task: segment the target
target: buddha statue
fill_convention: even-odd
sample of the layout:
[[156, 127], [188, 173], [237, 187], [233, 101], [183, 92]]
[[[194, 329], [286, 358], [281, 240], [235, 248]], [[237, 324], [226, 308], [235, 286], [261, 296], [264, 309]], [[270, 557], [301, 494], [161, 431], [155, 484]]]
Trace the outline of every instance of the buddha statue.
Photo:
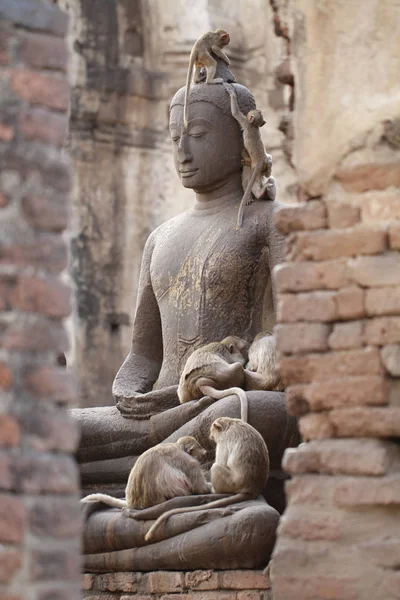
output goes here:
[[[170, 131], [175, 167], [183, 186], [194, 191], [194, 204], [188, 211], [164, 223], [149, 236], [143, 254], [131, 349], [115, 378], [113, 391], [117, 406], [74, 410], [73, 414], [80, 423], [82, 435], [78, 458], [83, 483], [87, 491], [110, 491], [123, 486], [136, 457], [155, 444], [176, 440], [185, 435], [193, 435], [208, 450], [212, 461], [213, 447], [209, 438], [210, 425], [219, 416], [240, 417], [240, 401], [235, 395], [213, 403], [210, 397], [180, 405], [177, 395], [179, 376], [190, 353], [199, 346], [234, 334], [251, 342], [260, 331], [272, 331], [274, 323], [274, 287], [271, 273], [274, 265], [282, 261], [283, 240], [274, 227], [274, 213], [280, 205], [277, 201], [257, 201], [245, 208], [243, 227], [235, 229], [238, 208], [243, 195], [241, 175], [243, 142], [242, 133], [230, 110], [230, 98], [223, 84], [198, 83], [191, 86], [188, 130], [183, 129], [184, 87], [176, 93], [170, 105]], [[281, 460], [285, 447], [298, 445], [299, 439], [296, 421], [287, 414], [282, 392], [248, 391], [249, 422], [261, 433], [269, 449], [271, 473], [262, 498], [225, 508], [178, 515], [169, 520], [164, 539], [152, 544], [145, 543], [144, 536], [151, 523], [128, 518], [119, 511], [105, 506], [86, 506], [85, 547], [85, 568], [90, 571], [222, 568], [256, 568], [267, 564], [273, 547], [279, 515], [284, 506], [283, 478]], [[216, 76], [234, 85], [240, 108], [244, 114], [256, 106], [248, 88], [235, 83], [231, 72], [219, 63]]]

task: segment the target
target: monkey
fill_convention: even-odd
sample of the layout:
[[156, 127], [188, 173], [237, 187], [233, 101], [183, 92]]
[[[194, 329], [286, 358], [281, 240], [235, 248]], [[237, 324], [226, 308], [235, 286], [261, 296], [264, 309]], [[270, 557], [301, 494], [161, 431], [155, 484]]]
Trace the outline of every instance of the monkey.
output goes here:
[[223, 498], [200, 506], [173, 509], [161, 515], [151, 527], [145, 537], [146, 541], [151, 541], [157, 531], [166, 521], [170, 516], [193, 511], [223, 507], [254, 498], [260, 495], [267, 481], [269, 474], [269, 456], [266, 444], [260, 433], [249, 424], [239, 419], [220, 417], [213, 422], [210, 431], [210, 437], [216, 444], [216, 454], [215, 461], [211, 469], [211, 481], [215, 492], [233, 494], [227, 498]]
[[265, 121], [260, 110], [256, 109], [250, 110], [245, 117], [239, 107], [235, 91], [231, 85], [225, 83], [225, 89], [229, 93], [231, 100], [231, 110], [232, 114], [239, 124], [243, 132], [243, 140], [245, 149], [249, 156], [252, 173], [240, 204], [236, 228], [237, 229], [241, 227], [243, 220], [243, 216], [244, 206], [252, 203], [252, 189], [256, 179], [264, 175], [268, 177], [271, 175], [272, 161], [271, 157], [265, 151], [259, 130], [265, 123]]
[[97, 493], [86, 496], [80, 502], [100, 501], [114, 508], [142, 509], [150, 507], [177, 496], [186, 496], [194, 494], [208, 494], [211, 489], [211, 484], [207, 482], [198, 461], [206, 454], [206, 450], [202, 447], [194, 437], [186, 436], [178, 439], [176, 443], [159, 444], [145, 451], [138, 459], [132, 468], [127, 482], [124, 499], [115, 498], [106, 494]]
[[248, 361], [245, 368], [245, 389], [250, 390], [268, 390], [283, 391], [285, 387], [283, 382], [279, 375], [276, 364], [276, 340], [274, 336], [267, 332], [262, 332], [256, 336], [248, 351]]
[[210, 54], [211, 51], [225, 62], [229, 66], [230, 60], [222, 50], [223, 47], [229, 44], [230, 40], [229, 34], [224, 29], [218, 29], [215, 31], [209, 31], [202, 35], [195, 43], [191, 51], [186, 82], [186, 89], [184, 109], [184, 129], [187, 130], [188, 122], [188, 107], [191, 81], [194, 68], [195, 69], [193, 79], [194, 83], [199, 83], [201, 80], [201, 68], [205, 66], [206, 72], [206, 83], [211, 84], [222, 83], [223, 79], [215, 77], [217, 62]]
[[[277, 193], [277, 186], [275, 178], [271, 175], [268, 179], [263, 176], [257, 178], [252, 188], [252, 198], [250, 204], [254, 198], [258, 200], [274, 201]], [[244, 148], [242, 151], [242, 187], [244, 192], [246, 190], [252, 174], [251, 161], [247, 152]], [[270, 163], [272, 169], [272, 156], [266, 153], [267, 159]]]
[[241, 418], [247, 423], [248, 417], [248, 403], [246, 395], [242, 388], [244, 384], [244, 370], [243, 366], [246, 362], [248, 357], [247, 351], [249, 344], [244, 340], [235, 336], [230, 336], [219, 342], [214, 342], [199, 348], [190, 355], [181, 375], [177, 392], [181, 404], [198, 399], [206, 395], [216, 400], [235, 394], [239, 397], [241, 404]]

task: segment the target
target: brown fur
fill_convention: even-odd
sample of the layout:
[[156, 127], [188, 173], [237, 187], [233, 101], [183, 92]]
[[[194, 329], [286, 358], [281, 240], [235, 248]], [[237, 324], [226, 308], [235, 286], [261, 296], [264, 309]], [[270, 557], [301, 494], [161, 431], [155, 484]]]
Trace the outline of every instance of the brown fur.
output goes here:
[[204, 456], [206, 452], [194, 437], [186, 436], [179, 439], [176, 443], [160, 444], [144, 452], [137, 460], [130, 473], [125, 492], [126, 500], [114, 498], [106, 494], [92, 494], [83, 498], [81, 502], [94, 501], [99, 501], [116, 508], [142, 509], [153, 506], [175, 497], [210, 493], [210, 484], [206, 482], [198, 460]]
[[247, 350], [249, 345], [246, 341], [234, 336], [229, 336], [221, 342], [214, 342], [197, 349], [189, 357], [181, 375], [178, 390], [178, 396], [181, 403], [199, 399], [206, 395], [217, 400], [235, 394], [239, 396], [241, 403], [241, 415], [243, 420], [247, 422], [248, 410], [247, 398], [242, 388], [245, 382], [243, 366], [248, 358]]
[[272, 165], [271, 157], [266, 153], [259, 130], [265, 123], [262, 113], [257, 109], [250, 110], [245, 117], [240, 110], [235, 92], [232, 86], [226, 84], [225, 87], [231, 98], [231, 110], [232, 114], [239, 124], [243, 132], [243, 142], [249, 158], [252, 172], [239, 208], [237, 224], [237, 228], [241, 227], [243, 220], [243, 216], [244, 206], [252, 203], [252, 189], [255, 182], [264, 175], [270, 176]]
[[195, 69], [193, 79], [196, 84], [201, 80], [201, 68], [206, 67], [206, 84], [222, 83], [224, 80], [215, 77], [217, 62], [210, 54], [211, 51], [229, 65], [230, 63], [229, 59], [221, 49], [229, 43], [230, 37], [226, 30], [218, 29], [215, 31], [210, 31], [205, 33], [195, 42], [190, 55], [186, 84], [186, 92], [184, 110], [184, 126], [186, 131], [188, 124], [188, 107], [191, 81], [194, 68]]
[[250, 390], [268, 390], [283, 391], [285, 387], [283, 382], [279, 375], [277, 367], [276, 348], [276, 340], [274, 336], [268, 333], [264, 332], [257, 335], [250, 347], [248, 353], [249, 359], [245, 371], [245, 389]]
[[239, 419], [234, 419], [226, 417], [222, 417], [215, 420], [211, 427], [210, 436], [216, 443], [216, 458], [211, 470], [211, 480], [215, 493], [228, 493], [234, 495], [204, 505], [187, 508], [181, 508], [170, 510], [159, 517], [149, 530], [145, 538], [148, 542], [153, 539], [156, 532], [166, 521], [170, 516], [195, 511], [222, 507], [257, 497], [262, 491], [267, 481], [269, 473], [269, 459], [267, 447], [261, 435], [250, 425]]

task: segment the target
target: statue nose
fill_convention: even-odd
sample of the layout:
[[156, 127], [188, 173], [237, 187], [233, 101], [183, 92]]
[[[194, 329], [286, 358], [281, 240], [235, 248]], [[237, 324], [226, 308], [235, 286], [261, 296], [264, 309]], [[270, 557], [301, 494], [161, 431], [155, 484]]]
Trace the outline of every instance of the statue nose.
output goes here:
[[192, 156], [190, 152], [189, 145], [189, 136], [185, 134], [182, 134], [182, 135], [179, 142], [178, 149], [178, 158], [180, 163], [188, 162], [192, 160]]

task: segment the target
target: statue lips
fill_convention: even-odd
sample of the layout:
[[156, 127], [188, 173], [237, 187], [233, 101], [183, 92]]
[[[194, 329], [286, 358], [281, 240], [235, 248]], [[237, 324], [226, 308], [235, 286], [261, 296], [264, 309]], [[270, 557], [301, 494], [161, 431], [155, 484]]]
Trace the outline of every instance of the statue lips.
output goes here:
[[198, 168], [194, 168], [196, 169], [179, 170], [179, 172], [182, 178], [186, 178], [190, 177], [195, 174], [198, 170]]

